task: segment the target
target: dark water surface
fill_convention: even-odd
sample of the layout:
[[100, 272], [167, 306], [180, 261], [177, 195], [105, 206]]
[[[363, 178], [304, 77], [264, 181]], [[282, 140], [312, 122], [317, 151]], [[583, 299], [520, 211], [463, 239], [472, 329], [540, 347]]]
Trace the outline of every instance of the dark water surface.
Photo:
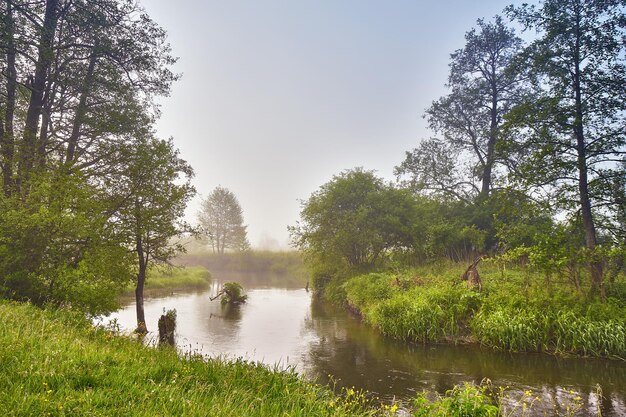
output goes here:
[[[238, 308], [223, 309], [218, 300], [210, 302], [209, 296], [216, 293], [220, 284], [216, 280], [210, 289], [202, 292], [164, 292], [147, 299], [145, 305], [148, 330], [156, 330], [158, 318], [164, 309], [176, 309], [178, 317], [177, 342], [182, 351], [194, 350], [210, 356], [240, 357], [282, 367], [293, 366], [301, 373], [322, 383], [334, 380], [338, 386], [353, 386], [371, 391], [385, 400], [412, 398], [416, 392], [427, 390], [442, 393], [463, 382], [479, 382], [488, 377], [495, 386], [508, 386], [509, 410], [513, 415], [522, 415], [521, 397], [534, 402], [532, 415], [567, 415], [567, 405], [577, 401], [583, 408], [576, 416], [598, 415], [598, 406], [603, 416], [626, 416], [626, 362], [593, 359], [563, 358], [537, 354], [511, 354], [470, 346], [430, 345], [410, 345], [385, 338], [345, 311], [312, 300], [310, 294], [296, 284], [277, 286], [275, 281], [268, 285], [261, 280], [239, 279], [248, 292], [248, 303]], [[129, 299], [126, 305], [107, 320], [116, 319], [122, 329], [131, 330], [136, 326], [135, 304]]]

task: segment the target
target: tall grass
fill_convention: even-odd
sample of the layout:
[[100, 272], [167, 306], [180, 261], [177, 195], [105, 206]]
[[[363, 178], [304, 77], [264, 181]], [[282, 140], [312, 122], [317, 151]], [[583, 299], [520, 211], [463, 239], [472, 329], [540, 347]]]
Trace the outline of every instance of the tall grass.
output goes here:
[[504, 350], [542, 352], [626, 359], [626, 303], [620, 298], [611, 298], [606, 303], [586, 299], [566, 285], [553, 281], [547, 284], [543, 277], [531, 276], [518, 270], [504, 271], [487, 264], [482, 274], [485, 290], [479, 293], [468, 289], [459, 280], [457, 272], [461, 269], [458, 265], [444, 265], [438, 276], [437, 269], [425, 267], [400, 274], [394, 273], [373, 273], [352, 278], [342, 285], [347, 305], [362, 315], [365, 320], [385, 334], [395, 338], [417, 342], [472, 341]]
[[93, 327], [81, 317], [69, 312], [43, 311], [31, 306], [0, 302], [0, 409], [12, 416], [44, 416], [48, 415], [87, 416], [353, 416], [374, 415], [376, 410], [367, 408], [365, 399], [353, 391], [342, 396], [335, 395], [329, 388], [307, 382], [293, 372], [276, 372], [264, 366], [240, 360], [229, 362], [217, 359], [208, 360], [191, 354], [181, 359], [175, 350], [149, 348], [127, 337], [115, 336], [111, 332]]
[[601, 357], [626, 358], [626, 321], [623, 315], [614, 319], [602, 320], [581, 316], [570, 310], [560, 311], [544, 311], [527, 309], [509, 310], [502, 308], [489, 312], [480, 312], [472, 319], [472, 329], [480, 342], [490, 346], [513, 351], [543, 351]]

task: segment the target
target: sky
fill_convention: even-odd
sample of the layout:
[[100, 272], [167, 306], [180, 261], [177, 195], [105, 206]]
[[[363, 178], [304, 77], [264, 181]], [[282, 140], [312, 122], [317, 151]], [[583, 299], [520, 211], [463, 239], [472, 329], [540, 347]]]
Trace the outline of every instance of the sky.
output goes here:
[[195, 169], [194, 184], [199, 194], [188, 206], [187, 221], [195, 222], [201, 201], [217, 186], [227, 187], [236, 195], [242, 207], [249, 240], [255, 249], [289, 249], [288, 225], [295, 225], [298, 220], [302, 201], [342, 171], [358, 167], [376, 171], [377, 175], [393, 181], [393, 168], [402, 162], [405, 152], [417, 146], [419, 140], [433, 135], [422, 116], [431, 102], [444, 95], [450, 54], [464, 45], [464, 33], [474, 27], [478, 18], [490, 19], [510, 3], [502, 0], [394, 0], [390, 1], [374, 0], [143, 0], [141, 4], [150, 16], [167, 31], [173, 54], [179, 58], [173, 69], [183, 77], [173, 85], [170, 97], [160, 99], [162, 115], [157, 124], [157, 134], [163, 138], [172, 137], [181, 154]]

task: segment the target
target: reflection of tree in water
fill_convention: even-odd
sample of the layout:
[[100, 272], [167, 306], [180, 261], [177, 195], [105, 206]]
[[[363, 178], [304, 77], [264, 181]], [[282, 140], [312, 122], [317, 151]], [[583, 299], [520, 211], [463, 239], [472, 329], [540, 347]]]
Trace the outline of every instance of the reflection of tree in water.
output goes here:
[[195, 301], [195, 309], [198, 320], [198, 324], [203, 328], [198, 330], [199, 334], [204, 334], [208, 339], [207, 346], [222, 347], [224, 351], [228, 346], [230, 341], [237, 339], [240, 331], [240, 323], [243, 315], [242, 306], [223, 305], [218, 301], [210, 301], [208, 294], [215, 294], [218, 290], [220, 283], [213, 281], [209, 292], [206, 296], [199, 298]]
[[595, 392], [597, 383], [601, 385], [604, 394], [600, 404], [603, 416], [618, 416], [624, 413], [626, 390], [626, 363], [595, 359], [559, 358], [543, 354], [513, 354], [488, 350], [473, 346], [427, 345], [410, 345], [382, 337], [376, 331], [340, 309], [313, 300], [311, 307], [311, 314], [305, 321], [305, 329], [318, 337], [309, 345], [308, 354], [304, 358], [306, 372], [322, 382], [328, 382], [328, 374], [333, 375], [340, 386], [357, 386], [377, 393], [384, 398], [399, 397], [412, 397], [416, 391], [433, 390], [442, 394], [456, 384], [468, 381], [478, 383], [484, 378], [490, 378], [496, 386], [511, 386], [509, 393], [512, 398], [520, 398], [527, 389], [542, 398], [541, 403], [548, 406], [581, 396], [585, 411], [580, 415], [597, 414], [598, 397]]
[[242, 318], [242, 313], [240, 305], [225, 304], [221, 306], [221, 315], [212, 315], [212, 317], [219, 318], [223, 319], [230, 322], [239, 322]]

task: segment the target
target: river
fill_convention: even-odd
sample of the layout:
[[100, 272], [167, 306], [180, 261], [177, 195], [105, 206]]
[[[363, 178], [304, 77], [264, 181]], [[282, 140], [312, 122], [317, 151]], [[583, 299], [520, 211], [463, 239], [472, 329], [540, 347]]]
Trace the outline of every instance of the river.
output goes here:
[[[577, 402], [583, 407], [577, 416], [598, 415], [598, 407], [604, 417], [626, 416], [626, 362], [595, 359], [561, 358], [540, 354], [513, 354], [493, 351], [475, 346], [425, 345], [408, 344], [386, 338], [346, 311], [313, 300], [309, 293], [293, 284], [277, 285], [275, 280], [235, 278], [245, 286], [249, 298], [246, 304], [236, 308], [222, 308], [219, 301], [210, 301], [209, 297], [218, 291], [220, 280], [214, 280], [210, 289], [203, 291], [166, 291], [149, 295], [145, 303], [146, 319], [149, 330], [156, 330], [158, 318], [165, 309], [176, 309], [178, 318], [176, 338], [178, 347], [183, 351], [194, 351], [211, 357], [220, 356], [229, 358], [240, 357], [282, 368], [292, 367], [309, 378], [322, 383], [330, 382], [338, 387], [357, 387], [371, 392], [385, 400], [412, 398], [416, 392], [427, 390], [443, 394], [457, 384], [468, 382], [480, 383], [486, 377], [496, 386], [509, 387], [505, 393], [511, 398], [505, 401], [512, 415], [522, 415], [520, 399], [524, 396], [530, 404], [536, 397], [532, 415], [566, 414], [568, 403]], [[116, 320], [122, 330], [131, 330], [136, 326], [135, 305], [133, 299], [125, 299], [122, 308], [104, 321]], [[148, 339], [156, 339], [155, 332], [148, 334]]]

